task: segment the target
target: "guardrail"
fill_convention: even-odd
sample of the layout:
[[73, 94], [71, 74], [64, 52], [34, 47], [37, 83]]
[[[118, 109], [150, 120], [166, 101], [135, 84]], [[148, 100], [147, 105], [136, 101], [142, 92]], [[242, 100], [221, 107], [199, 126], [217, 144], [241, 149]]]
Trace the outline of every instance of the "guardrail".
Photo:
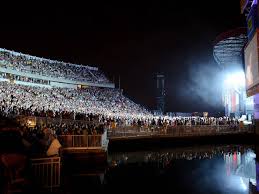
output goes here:
[[36, 184], [42, 188], [49, 189], [52, 191], [54, 187], [55, 188], [60, 186], [60, 157], [52, 157], [48, 158], [35, 158], [31, 159], [31, 162], [33, 177], [36, 182]]
[[75, 147], [82, 147], [89, 148], [96, 147], [100, 147], [102, 146], [101, 142], [102, 144], [101, 138], [102, 140], [102, 135], [60, 135], [59, 138], [61, 143], [64, 148]]
[[105, 134], [99, 135], [60, 135], [58, 138], [60, 141], [62, 145], [63, 149], [68, 149], [72, 148], [74, 149], [78, 148], [89, 149], [106, 149], [108, 145], [107, 134], [107, 132], [103, 133]]
[[123, 127], [119, 127], [114, 129], [110, 129], [108, 132], [108, 137], [110, 138], [125, 137], [130, 137], [151, 136], [170, 136], [174, 137], [189, 136], [199, 136], [214, 135], [218, 135], [236, 133], [242, 133], [246, 132], [249, 133], [253, 133], [254, 131], [254, 126], [250, 125], [246, 125], [242, 126], [236, 125], [233, 126], [229, 125], [203, 125], [187, 126], [179, 125], [181, 126], [154, 127], [141, 127], [135, 126]]

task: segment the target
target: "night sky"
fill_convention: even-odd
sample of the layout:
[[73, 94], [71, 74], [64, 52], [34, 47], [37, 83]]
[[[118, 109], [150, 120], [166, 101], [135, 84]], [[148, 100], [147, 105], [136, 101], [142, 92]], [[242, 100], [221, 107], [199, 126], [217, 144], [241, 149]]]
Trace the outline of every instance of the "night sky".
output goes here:
[[1, 6], [0, 47], [42, 57], [80, 64], [93, 64], [105, 72], [108, 77], [118, 83], [118, 76], [121, 76], [121, 87], [126, 95], [136, 102], [153, 110], [155, 104], [154, 79], [156, 72], [164, 72], [166, 79], [166, 110], [182, 112], [207, 111], [220, 111], [221, 107], [217, 105], [221, 99], [219, 86], [221, 81], [218, 77], [219, 69], [213, 58], [212, 52], [213, 42], [220, 33], [230, 29], [245, 25], [244, 19], [240, 12], [239, 0], [227, 0], [193, 1], [135, 1], [137, 2], [124, 0], [115, 2], [107, 1], [90, 1], [80, 4], [74, 1], [64, 2], [57, 4], [24, 4], [19, 5], [12, 1], [10, 5]]

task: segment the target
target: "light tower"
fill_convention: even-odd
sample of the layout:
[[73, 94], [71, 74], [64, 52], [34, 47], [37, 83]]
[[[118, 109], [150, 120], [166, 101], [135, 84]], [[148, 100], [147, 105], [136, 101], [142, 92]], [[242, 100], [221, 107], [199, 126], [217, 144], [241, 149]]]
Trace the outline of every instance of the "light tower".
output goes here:
[[157, 73], [156, 76], [156, 102], [157, 110], [159, 114], [163, 114], [165, 110], [165, 77], [163, 73]]

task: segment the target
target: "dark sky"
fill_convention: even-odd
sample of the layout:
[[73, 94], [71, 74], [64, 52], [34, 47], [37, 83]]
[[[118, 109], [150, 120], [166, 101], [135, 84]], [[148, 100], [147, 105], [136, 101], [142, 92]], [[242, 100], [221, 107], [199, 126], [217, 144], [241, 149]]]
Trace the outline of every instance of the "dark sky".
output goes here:
[[243, 17], [240, 13], [239, 0], [184, 1], [180, 0], [159, 1], [131, 1], [126, 0], [117, 2], [105, 1], [88, 1], [83, 4], [73, 1], [56, 4], [27, 4], [23, 2], [19, 5], [13, 2], [9, 5], [1, 6], [0, 47], [47, 58], [82, 64], [95, 64], [108, 75], [110, 79], [121, 77], [121, 85], [125, 94], [133, 100], [150, 108], [154, 107], [155, 92], [154, 76], [157, 71], [164, 72], [166, 77], [166, 107], [168, 111], [180, 111], [185, 112], [219, 110], [217, 103], [220, 99], [218, 86], [220, 81], [216, 75], [219, 70], [212, 56], [213, 41], [217, 35], [224, 31], [244, 25]]

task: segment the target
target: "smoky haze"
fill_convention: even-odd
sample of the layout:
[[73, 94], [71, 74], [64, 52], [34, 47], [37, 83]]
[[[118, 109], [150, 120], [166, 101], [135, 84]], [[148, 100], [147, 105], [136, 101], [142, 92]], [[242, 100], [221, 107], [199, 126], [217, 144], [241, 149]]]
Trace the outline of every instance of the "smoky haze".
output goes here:
[[211, 61], [206, 62], [208, 63], [196, 63], [188, 65], [187, 73], [187, 79], [178, 84], [182, 85], [181, 86], [178, 92], [179, 97], [185, 102], [185, 107], [184, 112], [193, 112], [195, 111], [200, 112], [204, 111], [211, 112], [218, 112], [222, 111], [222, 106], [221, 101], [222, 97], [222, 71], [215, 62]]

